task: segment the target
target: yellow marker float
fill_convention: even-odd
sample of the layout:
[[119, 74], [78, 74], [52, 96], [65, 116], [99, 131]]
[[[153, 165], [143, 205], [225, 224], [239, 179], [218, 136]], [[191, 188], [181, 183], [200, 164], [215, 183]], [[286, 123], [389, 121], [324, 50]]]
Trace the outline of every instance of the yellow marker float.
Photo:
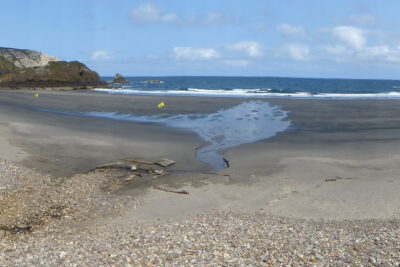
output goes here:
[[165, 107], [165, 103], [164, 102], [160, 102], [158, 105], [159, 110], [160, 109]]
[[37, 93], [35, 93], [34, 96], [34, 98], [39, 98], [39, 94]]

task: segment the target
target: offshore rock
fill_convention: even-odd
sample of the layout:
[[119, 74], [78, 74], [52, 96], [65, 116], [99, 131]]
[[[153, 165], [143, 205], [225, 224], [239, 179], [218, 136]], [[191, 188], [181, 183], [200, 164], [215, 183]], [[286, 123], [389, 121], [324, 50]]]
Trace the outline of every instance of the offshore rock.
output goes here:
[[122, 75], [117, 73], [114, 78], [113, 83], [116, 84], [127, 84], [128, 82]]
[[48, 56], [36, 51], [22, 49], [4, 48], [0, 48], [0, 88], [7, 89], [26, 88], [49, 87], [80, 88], [86, 88], [92, 86], [100, 86], [104, 85], [97, 73], [91, 70], [82, 63], [75, 61], [70, 62], [60, 61], [56, 58]]

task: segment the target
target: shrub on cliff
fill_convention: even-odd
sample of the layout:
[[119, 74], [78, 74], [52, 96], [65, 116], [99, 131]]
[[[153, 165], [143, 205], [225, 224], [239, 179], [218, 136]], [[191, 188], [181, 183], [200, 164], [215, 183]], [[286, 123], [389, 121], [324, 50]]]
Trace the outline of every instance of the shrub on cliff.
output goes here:
[[34, 67], [22, 69], [17, 68], [0, 57], [0, 85], [14, 87], [33, 87], [38, 86], [49, 87], [66, 86], [70, 87], [79, 86], [92, 86], [99, 85], [103, 83], [100, 79], [99, 75], [96, 72], [92, 71], [82, 63], [75, 61], [72, 62], [56, 61], [49, 62], [45, 67]]
[[0, 87], [4, 88], [55, 87], [75, 87], [96, 86], [104, 84], [97, 73], [91, 70], [85, 65], [77, 61], [65, 62], [36, 51], [24, 49], [0, 48]]
[[2, 75], [12, 72], [14, 72], [16, 71], [16, 67], [11, 63], [4, 58], [5, 57], [0, 56], [0, 79]]

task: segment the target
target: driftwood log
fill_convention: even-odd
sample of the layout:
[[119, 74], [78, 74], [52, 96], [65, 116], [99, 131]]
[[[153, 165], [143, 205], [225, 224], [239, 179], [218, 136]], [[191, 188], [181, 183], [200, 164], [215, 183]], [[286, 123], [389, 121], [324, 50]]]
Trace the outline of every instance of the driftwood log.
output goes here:
[[162, 191], [174, 193], [181, 194], [188, 194], [190, 193], [185, 190], [178, 190], [170, 189], [158, 186], [153, 184], [153, 186], [154, 188]]

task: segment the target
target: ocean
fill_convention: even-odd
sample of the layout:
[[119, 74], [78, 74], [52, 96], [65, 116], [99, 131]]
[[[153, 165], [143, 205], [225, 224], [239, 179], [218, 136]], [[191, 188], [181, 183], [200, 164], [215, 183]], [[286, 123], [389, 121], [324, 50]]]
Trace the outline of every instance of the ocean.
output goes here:
[[[233, 97], [268, 98], [300, 98], [313, 99], [311, 98], [324, 99], [400, 99], [400, 80], [347, 79], [328, 79], [304, 78], [263, 77], [183, 77], [125, 77], [129, 84], [118, 84], [110, 85], [108, 89], [95, 89], [95, 91], [104, 93], [117, 94], [158, 95], [185, 96]], [[105, 81], [112, 81], [114, 77], [101, 77]], [[161, 83], [150, 83], [149, 80], [157, 80]]]

